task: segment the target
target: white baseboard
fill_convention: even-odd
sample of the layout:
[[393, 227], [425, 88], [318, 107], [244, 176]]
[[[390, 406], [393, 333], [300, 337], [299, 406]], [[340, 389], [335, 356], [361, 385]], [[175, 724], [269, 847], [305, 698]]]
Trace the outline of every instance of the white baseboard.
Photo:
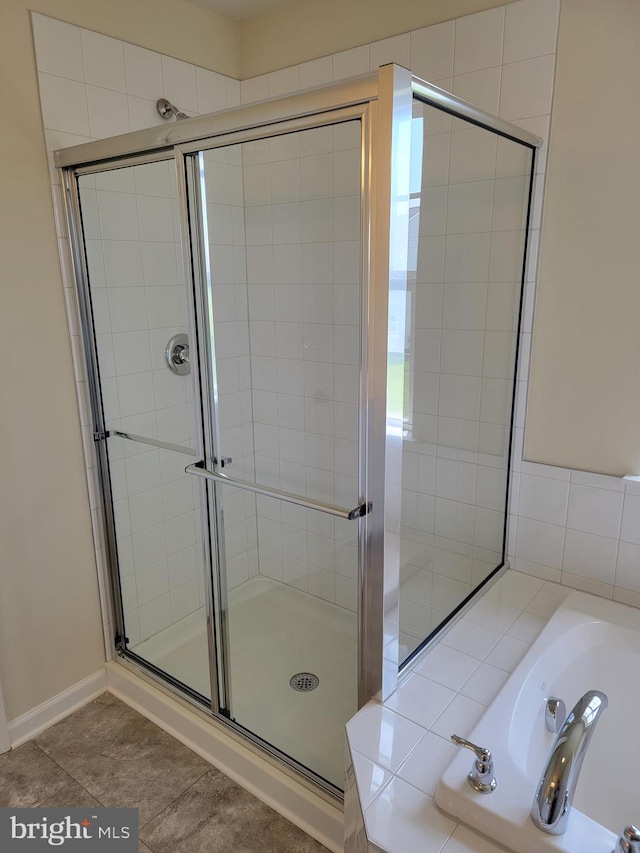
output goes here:
[[200, 712], [188, 703], [163, 691], [144, 676], [132, 672], [121, 663], [110, 662], [106, 664], [108, 690], [180, 741], [283, 816], [335, 853], [343, 853], [344, 817], [342, 808], [282, 768], [274, 761], [246, 742], [221, 723]]
[[37, 735], [52, 725], [95, 698], [106, 690], [107, 686], [106, 670], [101, 669], [36, 707], [8, 723], [9, 737], [12, 749]]

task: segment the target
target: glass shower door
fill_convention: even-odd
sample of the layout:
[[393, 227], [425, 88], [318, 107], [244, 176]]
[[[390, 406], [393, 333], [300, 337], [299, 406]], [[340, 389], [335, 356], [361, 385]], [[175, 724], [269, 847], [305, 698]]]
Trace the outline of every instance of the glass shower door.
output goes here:
[[218, 560], [219, 669], [224, 671], [220, 691], [220, 709], [243, 728], [341, 789], [343, 778], [343, 726], [357, 709], [357, 616], [358, 542], [360, 505], [359, 400], [361, 349], [361, 121], [348, 121], [200, 151], [187, 157], [192, 213], [201, 236], [200, 267], [204, 321], [201, 332], [208, 345], [208, 394], [212, 413], [205, 467], [191, 466], [191, 472], [208, 477], [219, 528], [224, 532], [225, 557]]
[[189, 368], [187, 298], [183, 269], [174, 162], [172, 158], [130, 166], [125, 160], [102, 171], [87, 171], [77, 177], [88, 290], [84, 302], [86, 335], [91, 328], [96, 371], [88, 376], [102, 428], [94, 436], [100, 450], [103, 481], [110, 489], [104, 495], [111, 562], [114, 592], [121, 604], [116, 643], [120, 649], [162, 673], [180, 689], [197, 697], [210, 698], [209, 653], [206, 618], [208, 531], [201, 529], [200, 491], [184, 469], [196, 457], [194, 388]]
[[402, 413], [402, 483], [399, 596], [400, 662], [412, 655], [506, 559], [506, 525], [510, 448], [523, 277], [534, 148], [492, 128], [451, 114], [414, 94], [412, 101], [412, 136], [407, 253], [400, 266], [407, 269], [407, 291], [397, 310], [405, 322], [393, 345], [399, 399], [405, 400]]

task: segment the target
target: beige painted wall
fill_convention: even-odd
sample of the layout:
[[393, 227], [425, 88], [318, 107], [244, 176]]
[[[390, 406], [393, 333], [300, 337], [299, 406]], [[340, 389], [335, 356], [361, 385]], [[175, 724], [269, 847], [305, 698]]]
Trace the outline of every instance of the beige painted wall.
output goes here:
[[562, 0], [556, 80], [533, 343], [530, 389], [525, 436], [525, 459], [614, 475], [640, 472], [640, 283], [638, 252], [640, 229], [640, 186], [638, 82], [640, 78], [640, 3], [636, 0]]
[[0, 0], [0, 78], [3, 82], [3, 127], [0, 136], [0, 331], [4, 360], [0, 382], [0, 675], [8, 719], [16, 717], [100, 668], [104, 659], [97, 583], [73, 375], [37, 87], [29, 8], [232, 75], [237, 71], [237, 25], [183, 0], [108, 0]]
[[240, 23], [240, 70], [242, 79], [278, 69], [450, 19], [502, 5], [514, 0], [392, 0], [300, 0], [294, 4], [281, 6], [260, 17]]

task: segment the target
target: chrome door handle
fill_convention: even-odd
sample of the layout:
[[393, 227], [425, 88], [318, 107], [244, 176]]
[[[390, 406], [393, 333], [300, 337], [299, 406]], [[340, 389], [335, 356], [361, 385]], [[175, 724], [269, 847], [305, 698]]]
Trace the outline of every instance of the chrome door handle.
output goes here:
[[219, 482], [261, 495], [278, 499], [314, 510], [324, 512], [348, 520], [355, 520], [368, 514], [371, 510], [372, 506], [371, 502], [362, 503], [353, 509], [349, 509], [319, 501], [313, 501], [296, 494], [274, 488], [263, 487], [251, 482], [233, 478], [221, 473], [209, 471], [205, 466], [203, 461], [186, 466], [185, 472], [215, 482]]

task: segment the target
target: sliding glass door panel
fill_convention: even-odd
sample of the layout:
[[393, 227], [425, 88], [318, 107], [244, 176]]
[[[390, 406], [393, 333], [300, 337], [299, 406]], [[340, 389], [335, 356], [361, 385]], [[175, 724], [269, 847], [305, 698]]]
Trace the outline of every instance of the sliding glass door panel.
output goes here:
[[359, 524], [357, 508], [361, 505], [360, 458], [361, 305], [362, 122], [348, 121], [206, 150], [187, 156], [192, 230], [200, 234], [199, 263], [201, 303], [207, 316], [200, 323], [210, 351], [202, 376], [211, 408], [204, 460], [188, 467], [195, 480], [205, 478], [224, 533], [225, 560], [218, 559], [219, 667], [228, 674], [218, 704], [233, 721], [339, 789], [343, 783], [343, 726], [357, 709]]
[[356, 507], [358, 500], [358, 417], [361, 338], [360, 236], [361, 224], [361, 126], [358, 120], [201, 152], [199, 161], [209, 285], [208, 301], [213, 327], [213, 371], [217, 398], [218, 455], [227, 475], [330, 503]]
[[200, 485], [184, 471], [196, 455], [194, 386], [189, 368], [189, 331], [176, 193], [174, 161], [170, 159], [79, 176], [78, 182], [79, 201], [83, 224], [88, 288], [97, 362], [106, 447], [104, 453], [112, 496], [111, 521], [117, 557], [117, 576], [113, 579], [121, 601], [122, 647], [197, 695], [211, 697], [206, 608], [206, 559], [208, 531], [202, 531]]

